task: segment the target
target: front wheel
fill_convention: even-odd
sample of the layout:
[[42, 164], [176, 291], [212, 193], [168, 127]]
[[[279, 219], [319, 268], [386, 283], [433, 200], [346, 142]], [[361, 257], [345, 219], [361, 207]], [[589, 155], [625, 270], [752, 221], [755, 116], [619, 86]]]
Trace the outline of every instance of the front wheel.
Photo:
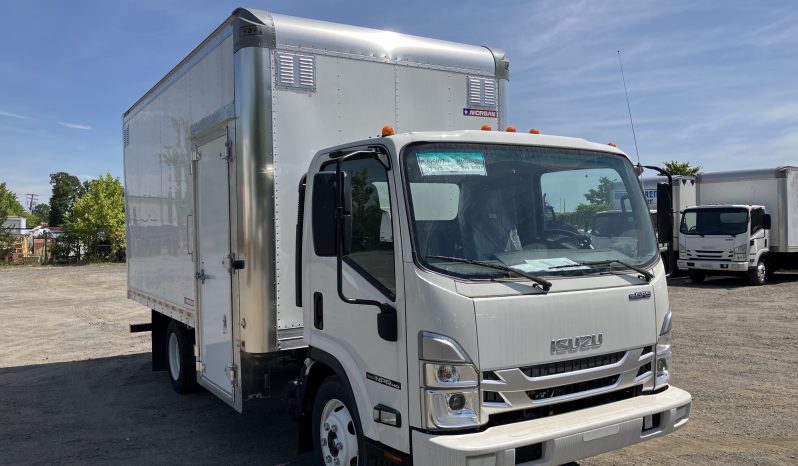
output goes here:
[[314, 400], [313, 411], [313, 438], [314, 464], [318, 465], [343, 466], [365, 465], [365, 447], [356, 407], [347, 389], [337, 376], [332, 376], [323, 381]]
[[765, 284], [768, 271], [764, 260], [760, 258], [755, 268], [749, 269], [747, 273], [749, 284], [756, 286], [760, 286]]

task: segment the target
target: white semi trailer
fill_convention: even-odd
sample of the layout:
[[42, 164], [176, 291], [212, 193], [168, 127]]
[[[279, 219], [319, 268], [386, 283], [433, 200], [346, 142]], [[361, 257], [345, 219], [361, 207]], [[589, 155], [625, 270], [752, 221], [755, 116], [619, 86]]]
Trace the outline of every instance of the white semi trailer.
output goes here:
[[678, 267], [689, 271], [690, 278], [695, 282], [702, 282], [708, 274], [747, 274], [750, 284], [761, 286], [772, 272], [780, 268], [798, 268], [798, 167], [783, 166], [778, 168], [747, 170], [699, 174], [697, 178], [698, 193], [696, 205], [683, 211], [680, 223], [679, 253]]
[[[563, 463], [670, 433], [688, 422], [692, 397], [670, 384], [672, 323], [665, 277], [647, 207], [632, 165], [620, 149], [573, 138], [468, 129], [506, 126], [508, 62], [499, 50], [239, 9], [123, 116], [128, 248], [128, 296], [152, 309], [152, 345], [153, 369], [166, 371], [175, 390], [185, 393], [198, 383], [241, 412], [245, 401], [272, 391], [269, 374], [276, 365], [297, 363], [297, 377], [292, 386], [301, 449], [312, 449], [317, 464], [513, 465]], [[609, 242], [596, 249], [584, 235], [546, 230], [544, 194], [565, 185], [584, 195], [604, 175], [627, 185], [632, 245]]]

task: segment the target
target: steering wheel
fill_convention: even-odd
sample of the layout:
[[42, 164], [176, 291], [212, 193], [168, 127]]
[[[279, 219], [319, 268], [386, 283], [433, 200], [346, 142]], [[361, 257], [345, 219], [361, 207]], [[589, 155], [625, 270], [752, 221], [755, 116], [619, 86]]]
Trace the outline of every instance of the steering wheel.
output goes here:
[[537, 241], [541, 241], [554, 246], [567, 247], [569, 246], [574, 249], [591, 249], [592, 247], [591, 240], [589, 236], [562, 229], [553, 229], [549, 230], [545, 230], [542, 237], [536, 238], [537, 239], [527, 244], [531, 244]]

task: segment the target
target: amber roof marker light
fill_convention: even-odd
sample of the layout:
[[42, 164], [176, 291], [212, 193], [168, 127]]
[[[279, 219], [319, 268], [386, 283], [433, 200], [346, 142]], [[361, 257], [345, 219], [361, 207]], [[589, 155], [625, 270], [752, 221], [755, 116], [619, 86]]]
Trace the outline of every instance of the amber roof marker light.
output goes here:
[[483, 124], [481, 128], [479, 128], [483, 131], [492, 131], [492, 127], [491, 126], [487, 124]]
[[390, 136], [395, 134], [393, 126], [387, 125], [382, 128], [381, 133], [382, 137], [385, 137]]
[[512, 126], [507, 126], [505, 130], [506, 132], [510, 132], [514, 133], [516, 132], [516, 128]]
[[531, 134], [540, 134], [540, 131], [538, 129], [534, 128], [533, 128], [529, 130], [530, 135]]

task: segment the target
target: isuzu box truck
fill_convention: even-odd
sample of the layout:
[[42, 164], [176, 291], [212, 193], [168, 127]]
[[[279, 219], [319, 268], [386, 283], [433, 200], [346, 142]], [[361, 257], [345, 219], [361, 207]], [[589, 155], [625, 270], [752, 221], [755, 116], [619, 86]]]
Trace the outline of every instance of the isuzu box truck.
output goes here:
[[[502, 131], [506, 126], [509, 64], [500, 50], [239, 9], [123, 116], [128, 252], [128, 297], [152, 309], [152, 367], [166, 372], [177, 392], [189, 391], [198, 383], [241, 412], [247, 400], [275, 391], [270, 375], [274, 366], [296, 364], [296, 378], [291, 387], [301, 449], [313, 449], [315, 463], [339, 466], [374, 464], [471, 465], [558, 464], [671, 433], [688, 422], [692, 397], [670, 384], [672, 319], [664, 272], [648, 210], [634, 167], [620, 149], [579, 139]], [[546, 228], [545, 196], [582, 197], [604, 177], [626, 185], [631, 243], [606, 242], [598, 248], [576, 231]]]
[[783, 166], [777, 168], [746, 170], [700, 174], [697, 178], [697, 204], [683, 211], [680, 223], [679, 253], [678, 267], [689, 271], [690, 278], [695, 282], [702, 282], [708, 274], [746, 274], [751, 285], [763, 285], [772, 272], [780, 268], [798, 268], [798, 167]]

